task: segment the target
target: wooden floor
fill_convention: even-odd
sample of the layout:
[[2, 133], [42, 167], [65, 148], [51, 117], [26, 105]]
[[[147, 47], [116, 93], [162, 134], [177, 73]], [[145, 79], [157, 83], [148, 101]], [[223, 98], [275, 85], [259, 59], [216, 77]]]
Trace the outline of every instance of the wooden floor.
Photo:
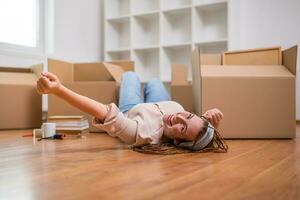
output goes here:
[[228, 141], [230, 149], [227, 154], [216, 154], [212, 153], [173, 155], [166, 156], [142, 154], [129, 150], [119, 141], [104, 134], [89, 134], [86, 139], [71, 138], [60, 141], [49, 141], [33, 142], [32, 138], [22, 136], [31, 130], [17, 131], [0, 131], [0, 199], [132, 199], [247, 199], [300, 199], [300, 125], [297, 125], [297, 138], [293, 140], [232, 140]]

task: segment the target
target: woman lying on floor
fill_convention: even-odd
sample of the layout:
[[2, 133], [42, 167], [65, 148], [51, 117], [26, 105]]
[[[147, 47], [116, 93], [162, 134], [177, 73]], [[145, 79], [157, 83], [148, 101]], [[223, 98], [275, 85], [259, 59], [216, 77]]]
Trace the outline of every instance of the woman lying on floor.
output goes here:
[[127, 72], [123, 74], [120, 89], [119, 108], [113, 103], [106, 105], [76, 93], [67, 88], [62, 85], [56, 75], [47, 72], [42, 74], [37, 83], [37, 89], [40, 94], [53, 94], [63, 99], [84, 112], [94, 116], [93, 125], [105, 131], [111, 136], [120, 138], [124, 142], [130, 145], [133, 150], [148, 153], [168, 154], [190, 152], [205, 152], [209, 151], [216, 152], [227, 152], [228, 147], [220, 135], [216, 128], [224, 115], [217, 109], [208, 110], [201, 116], [195, 115], [184, 110], [182, 106], [171, 100], [167, 92], [161, 81], [154, 79], [145, 84], [143, 96], [141, 93], [141, 85], [138, 76], [133, 72]]

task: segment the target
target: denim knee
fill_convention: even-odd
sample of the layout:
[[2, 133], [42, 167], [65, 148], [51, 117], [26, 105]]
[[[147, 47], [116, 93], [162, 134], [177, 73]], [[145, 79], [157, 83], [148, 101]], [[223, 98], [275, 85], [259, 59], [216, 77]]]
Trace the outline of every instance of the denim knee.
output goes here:
[[137, 74], [135, 72], [131, 71], [128, 71], [122, 74], [122, 80], [127, 79], [139, 80], [139, 78]]
[[148, 87], [153, 87], [153, 85], [163, 85], [163, 84], [160, 79], [156, 78], [152, 78], [151, 80], [147, 82], [145, 86]]

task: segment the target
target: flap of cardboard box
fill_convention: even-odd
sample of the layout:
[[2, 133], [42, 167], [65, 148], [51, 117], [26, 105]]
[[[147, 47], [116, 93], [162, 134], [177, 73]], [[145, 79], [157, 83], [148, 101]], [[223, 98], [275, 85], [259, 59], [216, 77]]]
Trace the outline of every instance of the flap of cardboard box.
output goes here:
[[290, 48], [283, 51], [282, 52], [282, 64], [290, 70], [290, 72], [294, 74], [295, 75], [296, 75], [297, 63], [297, 46], [297, 45]]
[[102, 63], [86, 63], [74, 64], [74, 81], [115, 81], [119, 83], [121, 82], [121, 78], [124, 71], [123, 67], [121, 66], [109, 63], [104, 62]]
[[31, 72], [33, 72], [38, 78], [40, 76], [43, 70], [43, 64], [38, 64], [30, 66], [31, 70]]
[[258, 77], [283, 77], [294, 78], [294, 75], [290, 73], [290, 71], [285, 67], [281, 65], [245, 65], [241, 66], [237, 65], [228, 65], [225, 67], [223, 67], [219, 65], [201, 65], [201, 76], [204, 77], [246, 77], [244, 78], [249, 77], [253, 78]]
[[8, 67], [0, 67], [0, 72], [8, 72], [23, 73], [31, 73], [31, 68], [24, 68]]
[[121, 83], [122, 75], [124, 72], [124, 70], [122, 66], [117, 65], [109, 63], [103, 63], [106, 67], [106, 68], [109, 72], [110, 74], [114, 79], [117, 83]]
[[220, 54], [200, 54], [200, 61], [202, 65], [221, 65], [222, 63], [222, 55]]
[[232, 51], [224, 52], [222, 56], [222, 61], [223, 65], [280, 65], [282, 64], [281, 59], [281, 47], [269, 47], [271, 48], [266, 48], [252, 49], [237, 51]]
[[134, 61], [126, 60], [122, 60], [118, 61], [110, 61], [105, 63], [108, 63], [116, 65], [121, 66], [124, 71], [134, 71], [135, 69], [134, 65]]
[[180, 64], [172, 64], [172, 73], [171, 84], [174, 85], [188, 85], [187, 74], [188, 76], [187, 66]]
[[5, 67], [0, 67], [0, 84], [22, 85], [35, 85], [38, 77], [42, 71], [43, 64], [39, 64], [37, 65], [32, 66], [29, 68], [25, 68]]
[[52, 59], [48, 59], [48, 66], [49, 72], [55, 73], [62, 82], [85, 81], [115, 81], [120, 82], [122, 73], [125, 71], [134, 71], [134, 62], [125, 60], [123, 61], [101, 62], [89, 63], [71, 63]]
[[111, 74], [107, 68], [106, 64], [102, 63], [76, 63], [78, 64], [74, 64], [74, 81], [115, 81], [114, 77]]
[[73, 64], [68, 62], [52, 59], [48, 59], [48, 71], [55, 74], [60, 80], [62, 82], [72, 82], [73, 80]]

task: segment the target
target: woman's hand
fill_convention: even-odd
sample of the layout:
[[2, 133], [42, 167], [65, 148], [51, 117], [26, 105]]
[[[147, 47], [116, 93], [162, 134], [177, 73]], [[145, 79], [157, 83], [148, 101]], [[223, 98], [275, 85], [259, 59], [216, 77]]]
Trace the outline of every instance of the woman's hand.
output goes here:
[[39, 94], [55, 94], [59, 92], [61, 85], [61, 84], [57, 76], [49, 72], [43, 72], [37, 82], [37, 83], [36, 87]]
[[216, 109], [212, 109], [207, 111], [202, 115], [207, 118], [212, 125], [216, 128], [218, 128], [219, 124], [223, 117], [223, 114], [219, 109], [215, 108]]

